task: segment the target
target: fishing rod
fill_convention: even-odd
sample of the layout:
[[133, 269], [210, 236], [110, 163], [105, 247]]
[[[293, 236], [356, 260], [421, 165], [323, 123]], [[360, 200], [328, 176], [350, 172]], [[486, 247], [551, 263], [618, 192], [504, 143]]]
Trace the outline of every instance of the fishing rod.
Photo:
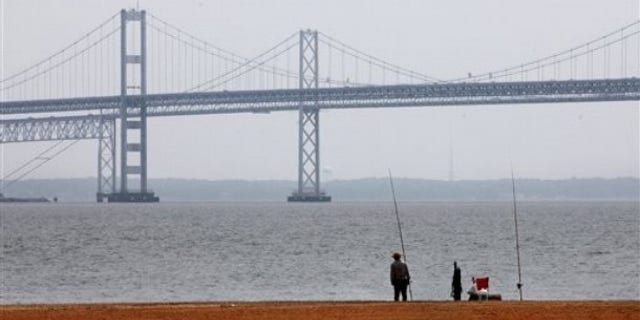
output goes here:
[[511, 163], [511, 174], [513, 199], [513, 203], [514, 223], [515, 227], [516, 247], [517, 259], [518, 279], [517, 288], [519, 291], [519, 297], [521, 302], [523, 300], [522, 291], [521, 267], [520, 260], [520, 254], [519, 237], [518, 232], [517, 209], [516, 203], [515, 182], [513, 169], [513, 165]]
[[[393, 182], [392, 175], [390, 169], [389, 170], [389, 177], [391, 188], [393, 199], [395, 211], [399, 233], [401, 245], [402, 252], [404, 259], [405, 263], [408, 264], [407, 262], [407, 258], [404, 245], [403, 236], [399, 215], [396, 197], [395, 194], [395, 190]], [[413, 300], [413, 296], [411, 287], [411, 283], [409, 281], [408, 285], [410, 300]]]

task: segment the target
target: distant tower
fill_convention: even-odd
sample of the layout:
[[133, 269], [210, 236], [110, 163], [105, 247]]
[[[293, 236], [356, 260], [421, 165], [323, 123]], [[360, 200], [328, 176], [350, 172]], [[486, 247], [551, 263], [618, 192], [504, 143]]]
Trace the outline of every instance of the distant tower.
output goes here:
[[450, 133], [450, 143], [449, 148], [450, 146], [449, 159], [449, 182], [453, 182], [454, 180], [454, 170], [453, 153], [453, 149], [452, 136]]
[[[145, 99], [147, 93], [146, 86], [147, 49], [146, 44], [146, 11], [131, 10], [121, 10], [121, 24], [120, 31], [121, 35], [120, 60], [121, 64], [120, 77], [120, 92], [121, 102], [119, 111], [120, 125], [120, 191], [109, 195], [107, 201], [112, 202], [158, 202], [159, 198], [147, 188], [147, 110]], [[139, 41], [128, 41], [135, 33], [139, 34]]]
[[[326, 195], [320, 188], [320, 158], [319, 111], [318, 102], [314, 102], [309, 104], [299, 104], [299, 132], [298, 136], [299, 140], [298, 156], [298, 188], [288, 197], [288, 201], [293, 202], [327, 202], [331, 201], [331, 196]], [[299, 89], [310, 91], [319, 89], [318, 74], [318, 35], [317, 31], [305, 30], [307, 31], [300, 31], [300, 39], [299, 44], [300, 48], [299, 83]]]

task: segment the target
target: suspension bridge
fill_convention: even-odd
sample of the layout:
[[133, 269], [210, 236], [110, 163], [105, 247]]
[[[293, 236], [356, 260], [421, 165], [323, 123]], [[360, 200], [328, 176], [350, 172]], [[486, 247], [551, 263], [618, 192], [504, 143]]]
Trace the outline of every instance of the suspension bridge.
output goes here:
[[98, 202], [151, 202], [160, 200], [147, 184], [147, 121], [148, 117], [240, 113], [266, 113], [282, 111], [299, 112], [297, 189], [288, 197], [288, 201], [330, 201], [331, 197], [322, 190], [320, 175], [320, 110], [342, 108], [375, 108], [550, 103], [640, 100], [640, 21], [636, 21], [586, 43], [531, 61], [491, 72], [451, 79], [441, 79], [405, 68], [361, 51], [319, 31], [303, 30], [293, 33], [272, 47], [252, 58], [247, 58], [203, 40], [146, 11], [131, 9], [118, 12], [66, 47], [30, 66], [0, 80], [0, 143], [17, 143], [37, 141], [59, 141], [31, 161], [1, 178], [5, 189], [82, 139], [95, 139], [98, 143], [98, 182], [96, 196]]

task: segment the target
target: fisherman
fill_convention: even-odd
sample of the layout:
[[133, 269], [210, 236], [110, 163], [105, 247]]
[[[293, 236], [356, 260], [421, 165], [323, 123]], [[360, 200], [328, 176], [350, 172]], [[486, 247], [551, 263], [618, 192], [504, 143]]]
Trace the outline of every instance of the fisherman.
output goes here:
[[472, 284], [470, 288], [469, 288], [467, 292], [469, 296], [469, 301], [475, 301], [479, 300], [479, 296], [478, 291], [476, 284], [476, 280], [474, 276], [470, 279], [472, 280]]
[[407, 265], [401, 261], [402, 254], [396, 252], [392, 256], [394, 260], [390, 267], [390, 277], [391, 283], [394, 288], [394, 301], [399, 301], [399, 296], [401, 292], [403, 301], [407, 301], [407, 287], [410, 282], [410, 277]]
[[452, 284], [452, 288], [451, 295], [454, 299], [454, 301], [460, 301], [461, 299], [462, 288], [461, 279], [461, 269], [457, 266], [457, 262], [455, 261], [454, 260], [453, 267], [454, 265], [454, 270]]

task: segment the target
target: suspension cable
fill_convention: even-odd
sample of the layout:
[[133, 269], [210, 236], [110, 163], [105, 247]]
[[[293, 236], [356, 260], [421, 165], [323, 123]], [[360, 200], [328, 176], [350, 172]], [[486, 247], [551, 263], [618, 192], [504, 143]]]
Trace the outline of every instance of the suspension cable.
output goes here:
[[80, 38], [70, 44], [57, 52], [42, 60], [33, 65], [11, 75], [4, 79], [0, 80], [0, 83], [3, 83], [31, 70], [43, 64], [57, 56], [63, 53], [82, 41], [83, 40], [91, 36], [95, 32], [99, 30], [106, 25], [116, 18], [120, 13], [120, 11], [103, 22]]
[[8, 90], [29, 81], [63, 65], [72, 60], [76, 57], [84, 53], [93, 48], [103, 41], [108, 38], [112, 35], [119, 31], [120, 27], [118, 27], [100, 38], [89, 45], [89, 46], [78, 52], [74, 52], [74, 54], [68, 57], [64, 58], [59, 62], [50, 66], [47, 68], [17, 82], [11, 84], [0, 89], [2, 91]]
[[[393, 70], [397, 72], [405, 74], [407, 76], [425, 81], [434, 82], [441, 82], [442, 80], [434, 77], [401, 67], [383, 60], [361, 51], [354, 48], [328, 35], [321, 32], [317, 33], [322, 36], [319, 40], [327, 44], [331, 42], [343, 47], [348, 50], [340, 50], [335, 44], [333, 47], [348, 54], [357, 59], [369, 62], [384, 69]], [[321, 38], [323, 37], [327, 40]]]
[[[254, 63], [266, 55], [274, 51], [288, 42], [298, 33], [294, 33], [289, 36], [271, 48], [260, 54], [252, 59], [249, 60], [235, 68], [229, 71], [224, 74], [213, 79], [208, 80], [188, 90], [189, 91], [193, 91], [201, 88], [219, 79], [219, 78], [227, 76], [250, 65]], [[287, 50], [291, 49], [292, 46], [288, 46], [284, 51], [277, 52], [279, 53], [274, 56], [278, 56]], [[252, 70], [265, 63], [267, 61], [264, 61], [258, 65], [248, 70]], [[237, 76], [232, 77], [237, 79]], [[211, 88], [209, 86], [206, 90]], [[249, 71], [245, 71], [243, 74]]]
[[[626, 30], [634, 27], [640, 24], [640, 20], [633, 22], [588, 42], [582, 44], [563, 51], [534, 60], [529, 62], [506, 68], [491, 72], [487, 72], [469, 77], [463, 77], [450, 80], [446, 82], [459, 82], [463, 81], [488, 79], [506, 77], [537, 69], [536, 66], [539, 65], [543, 68], [547, 66], [554, 65], [578, 57], [591, 53], [596, 50], [602, 49], [610, 46], [615, 43], [620, 42], [636, 34], [640, 33], [640, 31], [636, 31], [625, 35], [627, 36], [617, 38], [611, 41], [607, 41], [607, 39]], [[572, 55], [568, 58], [564, 58], [559, 60], [557, 59], [568, 54]], [[593, 45], [604, 40], [604, 44], [597, 46]], [[522, 69], [528, 67], [519, 73], [517, 70]], [[577, 51], [581, 51], [579, 54], [573, 53]], [[554, 74], [558, 71], [554, 69]], [[583, 49], [587, 49], [582, 52]], [[539, 63], [546, 62], [542, 64]]]
[[[38, 165], [19, 176], [17, 178], [10, 181], [2, 186], [3, 191], [15, 183], [20, 181], [26, 176], [42, 166], [48, 162], [52, 160], [75, 144], [81, 140], [77, 139], [71, 143], [55, 153], [49, 157], [42, 157], [42, 153], [31, 160], [27, 163], [31, 163], [36, 160], [43, 160]], [[54, 147], [59, 145], [61, 143], [65, 141], [63, 140], [58, 143], [52, 147], [48, 148], [45, 152], [49, 151]], [[4, 182], [6, 178], [5, 176], [2, 180]], [[21, 168], [25, 167], [27, 165], [23, 165]], [[10, 175], [15, 174], [12, 172]]]

